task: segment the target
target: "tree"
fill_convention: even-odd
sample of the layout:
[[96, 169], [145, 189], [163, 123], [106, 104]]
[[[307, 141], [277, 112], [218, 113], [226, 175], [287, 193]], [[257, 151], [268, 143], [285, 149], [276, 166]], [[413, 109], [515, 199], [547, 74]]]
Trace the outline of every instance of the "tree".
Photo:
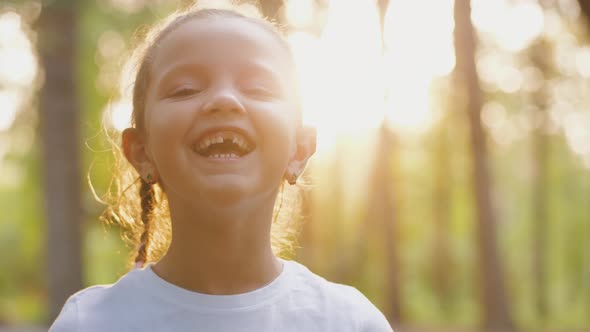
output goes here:
[[433, 198], [434, 206], [434, 214], [433, 219], [434, 225], [433, 254], [432, 271], [433, 287], [437, 294], [440, 308], [448, 313], [452, 310], [450, 298], [451, 265], [449, 223], [450, 225], [450, 209], [452, 190], [450, 190], [451, 182], [451, 167], [449, 158], [450, 150], [448, 140], [448, 133], [450, 126], [451, 115], [449, 108], [439, 121], [438, 127], [436, 128], [434, 133], [436, 141], [434, 148], [433, 164], [437, 165], [434, 170], [435, 174]]
[[488, 156], [486, 144], [486, 136], [481, 123], [482, 94], [475, 65], [476, 39], [474, 28], [471, 21], [471, 7], [470, 0], [455, 0], [454, 14], [455, 24], [455, 29], [454, 33], [456, 58], [455, 76], [457, 80], [457, 86], [461, 88], [465, 102], [470, 130], [470, 134], [473, 170], [473, 181], [476, 207], [479, 260], [479, 274], [482, 296], [485, 328], [510, 330], [514, 328], [508, 307], [503, 276], [503, 270], [499, 262], [496, 235], [496, 219], [492, 208], [490, 182], [490, 176], [488, 166]]
[[49, 319], [54, 320], [67, 298], [82, 287], [81, 248], [81, 231], [82, 211], [81, 207], [79, 110], [76, 92], [75, 60], [77, 31], [76, 26], [76, 1], [61, 0], [52, 2], [43, 8], [38, 27], [39, 35], [39, 50], [43, 67], [45, 71], [45, 80], [40, 99], [40, 134], [42, 141], [45, 208], [47, 219], [47, 265], [49, 301]]
[[[384, 120], [379, 132], [375, 162], [370, 181], [368, 218], [366, 227], [381, 235], [374, 238], [381, 238], [385, 262], [385, 271], [387, 283], [384, 290], [387, 301], [386, 313], [390, 321], [401, 324], [404, 317], [402, 312], [400, 279], [399, 281], [400, 267], [397, 240], [399, 217], [396, 192], [392, 186], [395, 182], [394, 174], [397, 167], [397, 151], [396, 136]], [[374, 236], [365, 236], [369, 239]]]
[[[385, 290], [388, 303], [387, 312], [388, 318], [398, 324], [402, 323], [403, 318], [401, 298], [401, 290], [399, 276], [400, 268], [397, 240], [399, 217], [396, 190], [392, 187], [395, 183], [395, 175], [398, 168], [397, 157], [398, 148], [396, 136], [385, 118], [379, 131], [376, 159], [373, 172], [370, 182], [369, 201], [369, 221], [374, 227], [378, 227], [382, 238], [385, 262], [385, 271], [387, 283]], [[382, 42], [382, 51], [385, 52], [384, 35], [385, 14], [389, 5], [389, 0], [379, 0], [377, 4], [379, 12], [381, 38]]]
[[[533, 199], [532, 203], [533, 213], [533, 277], [535, 288], [535, 304], [538, 318], [543, 319], [548, 315], [547, 293], [546, 289], [547, 281], [546, 265], [548, 241], [548, 229], [547, 200], [548, 184], [549, 142], [549, 138], [546, 133], [546, 124], [548, 120], [549, 94], [545, 83], [531, 95], [536, 114], [532, 114], [542, 120], [541, 124], [532, 132], [532, 157], [534, 161], [533, 184]], [[529, 50], [530, 61], [544, 74], [545, 81], [551, 73], [550, 55], [551, 51], [547, 41], [541, 38]]]
[[[581, 11], [585, 19], [588, 26], [590, 26], [590, 0], [578, 0], [579, 6], [580, 4]], [[590, 291], [588, 294], [588, 304], [590, 307]], [[590, 264], [590, 254], [587, 256], [589, 257], [588, 264]]]
[[269, 19], [276, 21], [280, 21], [280, 11], [283, 5], [283, 1], [281, 0], [261, 0], [260, 2], [260, 6], [263, 16]]
[[586, 19], [590, 21], [590, 0], [578, 0], [582, 14], [584, 15]]

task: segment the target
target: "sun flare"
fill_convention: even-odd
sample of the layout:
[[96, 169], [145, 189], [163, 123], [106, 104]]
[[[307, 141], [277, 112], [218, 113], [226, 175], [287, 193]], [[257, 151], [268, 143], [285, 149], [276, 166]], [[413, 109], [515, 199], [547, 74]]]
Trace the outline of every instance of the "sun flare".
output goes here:
[[[293, 50], [299, 78], [300, 97], [305, 122], [318, 128], [318, 146], [320, 151], [333, 149], [340, 138], [363, 138], [385, 121], [403, 135], [418, 135], [428, 131], [436, 121], [443, 108], [433, 93], [433, 83], [437, 78], [446, 77], [453, 71], [455, 64], [453, 37], [454, 24], [453, 13], [454, 0], [399, 0], [391, 2], [386, 12], [382, 43], [378, 10], [375, 3], [364, 0], [332, 0], [327, 8], [320, 15], [312, 0], [291, 0], [286, 2], [286, 18], [291, 29], [287, 39]], [[506, 0], [493, 1], [473, 0], [472, 20], [481, 36], [490, 40], [505, 51], [512, 52], [524, 49], [547, 28], [546, 14], [536, 2], [527, 0], [514, 4]], [[525, 77], [517, 68], [495, 65], [499, 58], [486, 53], [478, 58], [478, 69], [484, 82], [497, 87], [508, 94], [527, 87]], [[129, 125], [130, 104], [117, 101], [106, 107], [111, 113], [111, 123], [118, 131]], [[577, 66], [583, 69], [584, 58], [582, 53], [576, 60]], [[521, 20], [528, 22], [523, 27]], [[497, 20], [501, 16], [507, 20]]]
[[[434, 119], [432, 112], [430, 88], [434, 77], [448, 75], [454, 67], [452, 0], [403, 0], [392, 2], [386, 14], [384, 37], [385, 47], [382, 48], [378, 11], [374, 3], [368, 4], [364, 1], [332, 1], [323, 31], [319, 38], [303, 32], [294, 32], [288, 37], [294, 51], [300, 77], [301, 95], [305, 120], [318, 128], [320, 150], [332, 147], [338, 137], [362, 134], [377, 127], [385, 120], [401, 131], [422, 132], [430, 126]], [[423, 20], [412, 19], [418, 15], [424, 15], [423, 6], [436, 9], [427, 11], [429, 24], [424, 26]], [[287, 17], [297, 20], [297, 11], [293, 10]], [[354, 16], [354, 25], [350, 20]]]

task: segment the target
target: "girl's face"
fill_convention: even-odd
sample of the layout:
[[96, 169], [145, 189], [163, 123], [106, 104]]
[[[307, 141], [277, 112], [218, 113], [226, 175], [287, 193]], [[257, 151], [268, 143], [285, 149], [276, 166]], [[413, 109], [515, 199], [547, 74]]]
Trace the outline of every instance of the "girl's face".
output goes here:
[[158, 176], [171, 202], [202, 206], [221, 203], [225, 205], [241, 202], [246, 198], [273, 198], [282, 179], [287, 174], [300, 173], [315, 149], [315, 132], [307, 128], [299, 128], [293, 65], [287, 51], [272, 33], [253, 23], [237, 19], [194, 19], [183, 24], [167, 35], [157, 48], [151, 67], [151, 80], [146, 94], [145, 131], [124, 132], [124, 147], [128, 158], [143, 177], [147, 171]]

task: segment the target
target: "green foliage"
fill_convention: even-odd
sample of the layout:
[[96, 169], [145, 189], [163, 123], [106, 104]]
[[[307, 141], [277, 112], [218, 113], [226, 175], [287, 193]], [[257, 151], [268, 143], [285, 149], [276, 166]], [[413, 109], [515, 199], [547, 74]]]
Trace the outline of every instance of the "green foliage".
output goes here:
[[[477, 269], [476, 218], [467, 123], [458, 101], [446, 91], [439, 101], [446, 116], [430, 132], [418, 137], [398, 137], [391, 171], [394, 181], [382, 185], [392, 187], [395, 194], [396, 220], [394, 241], [399, 260], [399, 275], [405, 324], [413, 325], [477, 326], [481, 320]], [[535, 314], [532, 260], [534, 226], [531, 136], [526, 137], [509, 145], [500, 145], [490, 138], [488, 142], [493, 196], [497, 218], [501, 261], [506, 273], [511, 309], [519, 326], [532, 329], [540, 327], [568, 328], [590, 326], [590, 172], [571, 151], [561, 132], [548, 135], [547, 210], [549, 223], [546, 264], [549, 316], [540, 318]], [[305, 226], [309, 233], [304, 246], [313, 254], [300, 257], [314, 271], [332, 280], [353, 284], [384, 310], [390, 305], [385, 289], [388, 284], [383, 227], [367, 217], [373, 205], [367, 198], [371, 189], [366, 175], [372, 173], [374, 156], [358, 147], [352, 139], [343, 138], [333, 153], [338, 155], [321, 154], [314, 160], [311, 175], [313, 182], [311, 219]], [[34, 141], [33, 128], [25, 121], [17, 121], [9, 132], [0, 132], [0, 142], [11, 148], [0, 163], [0, 221], [0, 323], [41, 323], [46, 313], [44, 214], [39, 142]], [[134, 12], [123, 11], [98, 2], [89, 1], [79, 6], [77, 63], [82, 119], [84, 169], [99, 196], [106, 192], [112, 173], [111, 148], [103, 133], [103, 111], [108, 102], [116, 98], [118, 86], [102, 86], [99, 79], [106, 71], [121, 70], [124, 52], [117, 58], [105, 58], [98, 50], [99, 41], [106, 31], [117, 33], [126, 43], [124, 50], [129, 51], [134, 30], [173, 10], [173, 4], [151, 5]], [[84, 185], [84, 285], [111, 283], [127, 271], [125, 265], [129, 250], [122, 241], [118, 227], [103, 225], [97, 220], [104, 206], [94, 200], [91, 189]], [[447, 295], [438, 295], [436, 270], [433, 266], [435, 225], [439, 217], [435, 209], [436, 176], [439, 165], [435, 156], [443, 139], [447, 151], [448, 172], [444, 187], [448, 196], [446, 236], [448, 246]], [[502, 103], [510, 114], [522, 112], [523, 104], [521, 96], [488, 91], [484, 99]], [[453, 87], [453, 81], [447, 76], [435, 84]], [[26, 120], [33, 116], [33, 111], [23, 111], [20, 117]]]

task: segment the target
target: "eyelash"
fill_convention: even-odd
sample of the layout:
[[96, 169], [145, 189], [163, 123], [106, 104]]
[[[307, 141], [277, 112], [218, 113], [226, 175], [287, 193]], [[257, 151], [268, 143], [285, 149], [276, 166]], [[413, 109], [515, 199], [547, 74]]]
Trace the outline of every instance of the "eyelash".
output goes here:
[[191, 88], [185, 87], [184, 87], [173, 91], [170, 95], [169, 97], [182, 97], [187, 96], [200, 92], [199, 90]]
[[245, 89], [247, 92], [259, 95], [268, 96], [272, 96], [276, 93], [272, 89], [262, 86], [256, 86]]
[[[268, 97], [273, 96], [277, 93], [273, 89], [267, 88], [263, 86], [255, 86], [244, 89], [246, 93]], [[200, 90], [192, 88], [187, 87], [183, 87], [175, 90], [169, 94], [168, 98], [177, 98], [189, 96], [201, 92]]]

